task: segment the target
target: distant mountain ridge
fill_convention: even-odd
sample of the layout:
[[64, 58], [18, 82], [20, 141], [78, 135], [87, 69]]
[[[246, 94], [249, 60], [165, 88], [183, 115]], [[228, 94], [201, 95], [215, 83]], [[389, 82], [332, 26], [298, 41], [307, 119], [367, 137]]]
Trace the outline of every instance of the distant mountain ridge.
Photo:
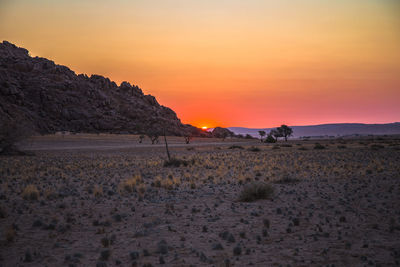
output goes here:
[[[293, 130], [293, 137], [296, 138], [307, 136], [317, 136], [321, 137], [326, 136], [343, 136], [359, 134], [360, 135], [385, 135], [400, 134], [400, 122], [393, 122], [395, 123], [377, 124], [349, 123], [323, 124], [318, 125], [298, 126], [290, 126]], [[255, 137], [259, 137], [258, 131], [264, 130], [268, 133], [272, 128], [256, 128], [234, 127], [227, 128], [236, 134], [249, 134]]]
[[99, 75], [88, 76], [84, 74], [77, 75], [66, 66], [58, 65], [52, 61], [44, 58], [30, 56], [28, 50], [16, 46], [4, 40], [0, 45], [0, 123], [13, 122], [20, 124], [27, 124], [39, 133], [53, 133], [59, 131], [129, 133], [163, 132], [164, 128], [167, 134], [174, 135], [183, 135], [189, 132], [193, 135], [202, 135], [201, 129], [188, 125], [182, 124], [174, 111], [159, 104], [154, 96], [143, 94], [142, 89], [125, 81], [119, 86], [109, 79]]

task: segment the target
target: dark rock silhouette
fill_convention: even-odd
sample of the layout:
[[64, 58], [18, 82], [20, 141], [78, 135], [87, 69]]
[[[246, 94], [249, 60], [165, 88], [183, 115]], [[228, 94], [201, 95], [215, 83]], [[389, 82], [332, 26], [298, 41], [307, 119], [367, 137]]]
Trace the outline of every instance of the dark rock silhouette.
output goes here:
[[0, 45], [0, 122], [13, 121], [31, 125], [36, 132], [44, 134], [60, 131], [82, 132], [143, 133], [158, 131], [163, 132], [164, 127], [168, 135], [184, 135], [189, 132], [199, 135], [203, 134], [201, 130], [190, 125], [182, 124], [174, 111], [159, 104], [154, 96], [144, 94], [140, 88], [127, 82], [122, 82], [120, 86], [109, 79], [99, 75], [88, 76], [84, 74], [77, 75], [66, 66], [57, 65], [53, 61], [43, 58], [30, 56], [28, 50], [16, 46], [4, 40]]
[[215, 127], [212, 132], [212, 136], [217, 138], [221, 138], [232, 137], [236, 135], [233, 132], [226, 128], [219, 127]]

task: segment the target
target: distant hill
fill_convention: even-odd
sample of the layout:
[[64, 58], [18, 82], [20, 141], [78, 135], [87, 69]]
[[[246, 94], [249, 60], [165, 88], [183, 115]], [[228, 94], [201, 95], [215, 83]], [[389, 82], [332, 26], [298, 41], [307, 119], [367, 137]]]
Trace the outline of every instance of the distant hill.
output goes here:
[[[330, 136], [343, 136], [354, 135], [358, 134], [361, 135], [383, 135], [400, 134], [400, 122], [394, 122], [396, 123], [378, 124], [347, 123], [327, 124], [304, 126], [290, 126], [293, 130], [293, 137], [296, 138], [307, 136], [319, 137]], [[238, 127], [229, 127], [228, 129], [232, 131], [236, 134], [249, 134], [255, 137], [259, 137], [258, 131], [263, 130], [268, 133], [272, 128], [259, 128], [261, 129]]]
[[204, 134], [201, 130], [190, 125], [183, 125], [174, 111], [159, 104], [154, 96], [144, 94], [138, 86], [123, 81], [119, 86], [109, 79], [99, 75], [88, 76], [84, 74], [77, 75], [66, 66], [58, 65], [52, 61], [44, 58], [30, 56], [28, 50], [16, 46], [4, 40], [0, 45], [0, 124], [9, 121], [28, 125], [40, 133], [53, 133], [59, 131], [86, 132], [137, 133], [143, 133], [159, 131], [165, 127], [167, 134], [174, 135], [182, 135], [190, 131], [194, 136]]

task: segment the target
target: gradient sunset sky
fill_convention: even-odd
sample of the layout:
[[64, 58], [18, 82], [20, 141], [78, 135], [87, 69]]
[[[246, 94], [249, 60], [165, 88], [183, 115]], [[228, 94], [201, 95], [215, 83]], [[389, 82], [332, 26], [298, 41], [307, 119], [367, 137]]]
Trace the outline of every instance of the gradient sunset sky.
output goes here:
[[290, 125], [305, 125], [338, 122], [380, 123], [400, 121], [400, 0], [280, 0], [144, 0], [140, 1], [116, 0], [0, 0], [0, 38], [31, 50], [31, 55], [45, 57], [67, 66], [77, 73], [98, 74], [108, 77], [118, 83], [126, 80], [141, 87], [145, 93], [154, 95], [162, 105], [172, 108], [183, 122], [199, 126], [213, 126], [273, 127], [284, 123]]

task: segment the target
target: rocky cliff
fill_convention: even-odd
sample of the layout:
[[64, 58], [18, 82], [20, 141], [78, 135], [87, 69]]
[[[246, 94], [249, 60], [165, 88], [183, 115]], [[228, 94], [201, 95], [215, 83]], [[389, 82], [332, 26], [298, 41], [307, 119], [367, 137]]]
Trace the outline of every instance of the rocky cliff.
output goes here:
[[201, 130], [189, 125], [184, 125], [177, 117], [174, 111], [159, 104], [153, 96], [143, 94], [142, 89], [125, 81], [119, 86], [114, 82], [107, 78], [97, 75], [88, 76], [83, 74], [76, 75], [69, 67], [58, 65], [48, 59], [37, 57], [31, 57], [26, 49], [18, 47], [4, 40], [0, 45], [0, 122], [12, 121], [31, 126], [37, 133], [51, 133], [59, 131], [88, 132], [133, 133], [145, 133], [159, 131], [165, 127], [167, 134], [178, 135], [183, 135], [190, 132], [195, 135], [202, 134]]

